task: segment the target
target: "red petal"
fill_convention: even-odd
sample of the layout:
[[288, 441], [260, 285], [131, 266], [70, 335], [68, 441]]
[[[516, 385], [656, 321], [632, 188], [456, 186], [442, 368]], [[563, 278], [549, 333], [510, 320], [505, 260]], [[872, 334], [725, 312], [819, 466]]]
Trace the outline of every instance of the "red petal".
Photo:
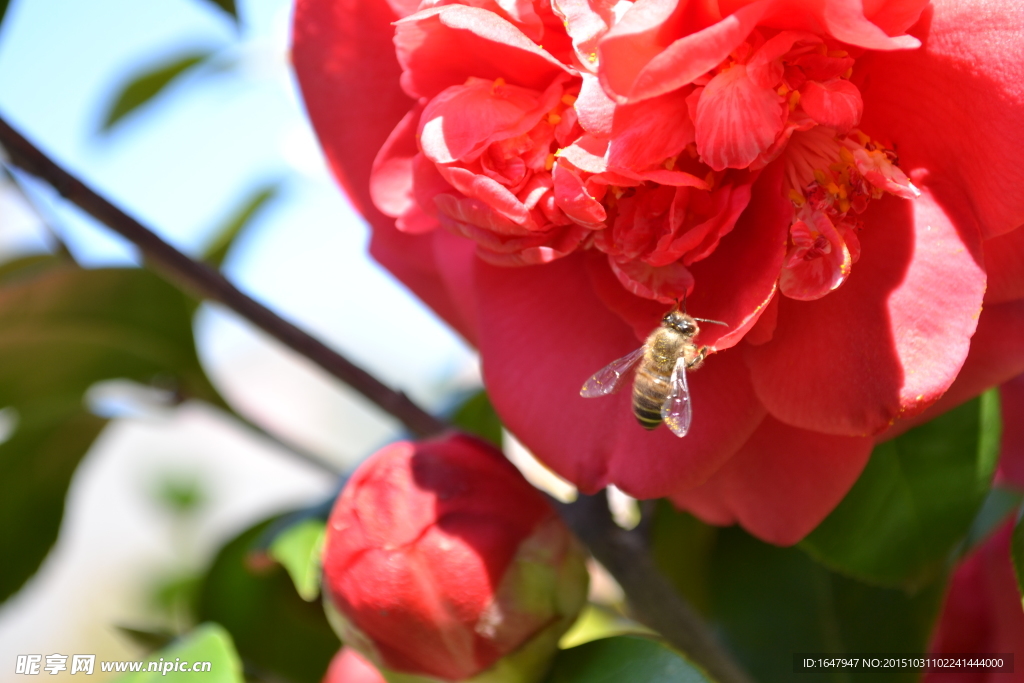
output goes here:
[[765, 541], [781, 545], [790, 545], [799, 541], [818, 525], [839, 502], [854, 483], [868, 460], [873, 444], [869, 438], [831, 436], [787, 426], [768, 416], [744, 446], [703, 485], [671, 496], [672, 502], [711, 523], [720, 524], [735, 520], [751, 533]]
[[771, 146], [784, 127], [788, 110], [782, 98], [772, 89], [760, 87], [747, 77], [746, 66], [737, 64], [715, 76], [699, 94], [694, 119], [697, 149], [701, 159], [715, 170], [746, 167]]
[[[899, 50], [916, 48], [920, 44], [914, 37], [902, 35], [892, 35], [901, 33], [914, 23], [927, 3], [926, 0], [901, 0], [897, 2], [851, 2], [847, 0], [827, 0], [816, 2], [805, 0], [775, 0], [758, 24], [785, 30], [804, 30], [816, 33], [825, 33], [847, 44], [874, 50]], [[723, 2], [723, 12], [733, 3]]]
[[876, 436], [876, 441], [888, 440], [951, 409], [991, 387], [1007, 381], [1024, 371], [1024, 347], [1020, 342], [1024, 337], [1024, 299], [1001, 304], [986, 306], [979, 320], [977, 330], [972, 339], [969, 355], [954, 383], [942, 397], [925, 411], [909, 419], [898, 421], [888, 430]]
[[1001, 385], [1000, 394], [1003, 423], [1002, 444], [997, 480], [1024, 490], [1024, 420], [1021, 419], [1024, 414], [1024, 373]]
[[1004, 302], [1024, 298], [1024, 228], [1019, 228], [1013, 231], [985, 241], [983, 245], [986, 269], [988, 276], [988, 287], [985, 298], [986, 305]]
[[742, 360], [736, 353], [717, 354], [689, 378], [694, 407], [694, 424], [686, 439], [679, 439], [663, 428], [647, 433], [632, 416], [628, 389], [606, 398], [586, 399], [579, 397], [580, 386], [595, 371], [640, 346], [631, 330], [604, 306], [592, 290], [585, 272], [583, 254], [576, 254], [543, 266], [507, 269], [477, 264], [477, 285], [481, 294], [481, 353], [485, 381], [494, 404], [506, 425], [546, 464], [589, 494], [612, 482], [635, 497], [658, 497], [703, 480], [738, 448], [761, 420], [763, 411], [754, 398]]
[[686, 28], [681, 26], [681, 11], [690, 10], [688, 4], [661, 0], [641, 1], [635, 4], [599, 43], [600, 74], [604, 87], [621, 102], [651, 98], [681, 88], [712, 69], [728, 57], [729, 53], [745, 40], [763, 13], [766, 3], [760, 2], [739, 9], [733, 14], [707, 27], [674, 40]]
[[395, 29], [394, 43], [404, 71], [401, 81], [404, 90], [418, 97], [432, 97], [451, 85], [463, 85], [469, 77], [488, 79], [504, 78], [507, 82], [543, 91], [555, 77], [569, 70], [527, 37], [515, 26], [489, 11], [462, 5], [448, 5], [418, 13], [399, 22]]
[[942, 207], [927, 190], [919, 200], [904, 200], [888, 197], [875, 201], [864, 215], [863, 254], [844, 286], [820, 300], [808, 302], [780, 300], [778, 326], [770, 343], [746, 349], [754, 383], [759, 396], [773, 416], [791, 425], [826, 433], [865, 436], [880, 431], [897, 417], [916, 414], [937, 400], [951, 385], [965, 359], [976, 326], [985, 285], [985, 274], [980, 265], [980, 242], [972, 223], [954, 223], [958, 206]]
[[373, 205], [369, 192], [371, 168], [375, 157], [389, 135], [413, 104], [397, 85], [400, 71], [394, 52], [392, 22], [396, 18], [385, 3], [352, 0], [298, 0], [294, 14], [292, 57], [302, 94], [311, 120], [332, 171], [352, 202], [375, 230], [370, 251], [378, 261], [420, 296], [436, 312], [466, 335], [465, 326], [437, 272], [430, 238], [400, 234], [394, 227], [394, 220], [380, 213]]
[[845, 133], [858, 124], [862, 116], [863, 105], [860, 93], [856, 86], [846, 80], [834, 79], [826, 82], [808, 81], [800, 90], [800, 105], [805, 112], [819, 124], [834, 128], [840, 133]]
[[970, 199], [966, 209], [976, 216], [986, 239], [1024, 225], [1024, 168], [1018, 156], [1024, 142], [1024, 60], [1019, 59], [1024, 47], [1024, 14], [1015, 0], [937, 0], [915, 31], [924, 39], [924, 48], [909, 52], [867, 55], [858, 60], [858, 78], [865, 107], [862, 128], [871, 135], [897, 144], [901, 166], [917, 184], [941, 184], [964, 189]]
[[685, 91], [679, 91], [637, 104], [620, 106], [615, 109], [613, 126], [608, 155], [609, 166], [631, 170], [642, 170], [654, 165], [660, 165], [667, 159], [678, 154], [690, 143], [694, 141], [694, 130], [688, 114]]
[[[1013, 520], [1011, 519], [957, 568], [930, 649], [932, 655], [967, 653], [1007, 653], [1018, 651], [1024, 640], [1024, 619], [1010, 555]], [[1016, 675], [955, 670], [927, 674], [922, 680], [926, 683], [995, 683], [999, 681], [1021, 681], [1019, 666]]]

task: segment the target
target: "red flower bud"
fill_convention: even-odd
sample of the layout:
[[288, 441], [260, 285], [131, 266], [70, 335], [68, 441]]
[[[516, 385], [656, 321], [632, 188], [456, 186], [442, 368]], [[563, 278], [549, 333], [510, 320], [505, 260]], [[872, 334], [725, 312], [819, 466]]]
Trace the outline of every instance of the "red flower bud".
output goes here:
[[332, 659], [322, 683], [387, 683], [381, 674], [355, 650], [345, 647], [340, 650]]
[[385, 447], [359, 467], [337, 501], [328, 524], [323, 560], [325, 593], [337, 611], [332, 616], [342, 638], [383, 669], [456, 681], [471, 678], [511, 654], [516, 667], [544, 668], [555, 651], [558, 637], [570, 626], [585, 599], [587, 577], [580, 548], [548, 503], [494, 448], [469, 436], [449, 436], [419, 443], [401, 442]]

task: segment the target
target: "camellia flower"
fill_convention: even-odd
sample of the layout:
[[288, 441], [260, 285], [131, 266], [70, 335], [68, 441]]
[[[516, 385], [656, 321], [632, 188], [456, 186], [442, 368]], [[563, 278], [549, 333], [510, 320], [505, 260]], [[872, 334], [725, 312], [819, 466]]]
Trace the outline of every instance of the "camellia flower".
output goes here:
[[[1008, 653], [1017, 651], [1024, 640], [1024, 615], [1010, 552], [1015, 515], [1011, 515], [994, 534], [970, 553], [955, 570], [940, 618], [932, 639], [930, 652], [935, 655], [970, 653]], [[1004, 486], [1024, 491], [1024, 425], [1019, 418], [1024, 412], [1024, 374], [1002, 385], [1000, 392], [1004, 427], [997, 481]], [[927, 673], [923, 683], [984, 683], [1000, 681], [1024, 681], [1024, 672], [1018, 664], [1012, 674], [978, 670], [952, 670]]]
[[323, 553], [323, 588], [334, 609], [328, 612], [343, 641], [375, 664], [387, 676], [389, 671], [404, 674], [403, 681], [419, 680], [417, 676], [453, 681], [463, 681], [488, 671], [507, 680], [532, 680], [542, 675], [556, 652], [559, 637], [571, 626], [586, 599], [588, 581], [583, 551], [548, 503], [496, 449], [470, 436], [452, 435], [418, 443], [396, 442], [373, 455], [356, 470], [337, 501], [328, 522]]
[[[764, 540], [792, 544], [827, 515], [854, 482], [875, 444], [1024, 370], [1024, 312], [1024, 171], [1014, 156], [1024, 143], [1024, 17], [1008, 2], [900, 0], [767, 0], [692, 4], [671, 0], [375, 0], [297, 0], [293, 57], [309, 113], [334, 172], [373, 227], [372, 253], [480, 350], [487, 389], [503, 421], [540, 459], [588, 493], [613, 483], [637, 498], [665, 496], [711, 523], [739, 522]], [[705, 326], [696, 340], [712, 353], [690, 380], [694, 426], [682, 441], [664, 429], [646, 433], [631, 416], [628, 392], [594, 402], [578, 397], [579, 386], [595, 371], [639, 346], [665, 312], [684, 302], [690, 314], [726, 323]]]

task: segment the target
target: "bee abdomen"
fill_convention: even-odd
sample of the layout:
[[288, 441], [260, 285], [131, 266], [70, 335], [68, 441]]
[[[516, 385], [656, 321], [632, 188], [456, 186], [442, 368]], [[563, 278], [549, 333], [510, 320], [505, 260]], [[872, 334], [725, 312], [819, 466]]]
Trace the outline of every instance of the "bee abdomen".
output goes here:
[[657, 427], [662, 421], [661, 409], [667, 397], [670, 386], [668, 378], [663, 378], [642, 367], [638, 369], [633, 388], [632, 406], [634, 415], [642, 426], [646, 429], [651, 430]]

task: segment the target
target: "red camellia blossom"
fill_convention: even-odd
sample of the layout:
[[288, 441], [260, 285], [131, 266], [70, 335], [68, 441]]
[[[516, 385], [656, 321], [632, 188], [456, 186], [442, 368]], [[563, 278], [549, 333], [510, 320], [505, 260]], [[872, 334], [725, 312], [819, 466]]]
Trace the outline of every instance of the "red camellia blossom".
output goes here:
[[557, 649], [558, 639], [575, 619], [587, 596], [587, 574], [581, 549], [548, 503], [496, 449], [472, 437], [456, 435], [418, 443], [399, 442], [374, 454], [356, 470], [338, 500], [328, 522], [323, 558], [324, 591], [337, 611], [332, 617], [343, 641], [383, 669], [453, 681], [464, 680], [497, 665], [541, 675]]
[[[876, 0], [745, 0], [692, 3], [674, 0], [297, 0], [293, 57], [306, 105], [332, 168], [373, 229], [372, 254], [479, 348], [489, 394], [507, 426], [548, 465], [588, 493], [612, 483], [638, 498], [665, 496], [711, 523], [739, 522], [764, 540], [792, 544], [815, 526], [850, 488], [875, 443], [1024, 370], [1024, 194], [1017, 152], [1024, 144], [1024, 15], [1006, 0]], [[578, 397], [579, 386], [591, 373], [637, 347], [666, 311], [684, 301], [690, 314], [726, 323], [705, 326], [696, 341], [712, 352], [690, 381], [694, 425], [683, 441], [662, 429], [647, 433], [634, 423], [627, 393], [593, 402]]]

